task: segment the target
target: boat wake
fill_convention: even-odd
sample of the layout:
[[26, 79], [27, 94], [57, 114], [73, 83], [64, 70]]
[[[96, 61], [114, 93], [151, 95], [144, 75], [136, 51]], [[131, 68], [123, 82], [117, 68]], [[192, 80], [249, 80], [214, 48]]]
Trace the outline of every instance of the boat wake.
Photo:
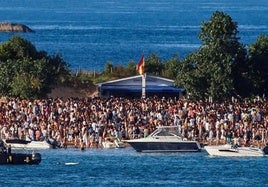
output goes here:
[[66, 163], [62, 162], [57, 162], [57, 165], [64, 165], [68, 166], [77, 165], [80, 163], [78, 162], [64, 162]]

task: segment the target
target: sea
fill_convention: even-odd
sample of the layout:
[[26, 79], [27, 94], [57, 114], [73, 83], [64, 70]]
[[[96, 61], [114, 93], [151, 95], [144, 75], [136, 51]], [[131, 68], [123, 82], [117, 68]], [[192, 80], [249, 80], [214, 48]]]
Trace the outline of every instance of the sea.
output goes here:
[[[262, 0], [139, 0], [5, 0], [0, 0], [0, 22], [7, 22], [22, 23], [33, 29], [35, 33], [0, 33], [0, 43], [6, 42], [12, 35], [19, 35], [31, 42], [40, 51], [45, 51], [51, 55], [60, 53], [72, 70], [102, 71], [108, 61], [116, 66], [120, 65], [125, 66], [129, 61], [137, 62], [143, 53], [147, 58], [150, 54], [155, 54], [162, 60], [168, 60], [177, 54], [181, 60], [200, 47], [201, 43], [198, 36], [203, 21], [208, 21], [216, 10], [222, 11], [231, 16], [238, 26], [240, 42], [247, 46], [255, 42], [258, 37], [263, 34], [268, 35], [268, 0]], [[211, 157], [204, 151], [197, 153], [181, 153], [151, 154], [137, 153], [133, 148], [129, 147], [124, 149], [89, 149], [82, 151], [73, 148], [37, 151], [42, 154], [42, 161], [39, 165], [27, 166], [0, 166], [0, 186], [84, 186], [156, 186], [177, 186], [181, 187], [196, 186], [214, 187], [223, 186], [250, 186], [259, 187], [268, 186], [268, 158], [229, 158]]]
[[75, 187], [79, 186], [100, 187], [104, 186], [111, 187], [137, 187], [141, 186], [166, 187], [196, 187], [228, 187], [232, 186], [251, 187], [261, 187], [268, 186], [267, 168], [268, 162], [268, 157], [248, 158], [233, 158], [211, 157], [204, 151], [193, 153], [138, 153], [131, 147], [117, 149], [87, 149], [83, 151], [73, 148], [34, 151], [42, 154], [42, 162], [38, 165], [4, 166], [0, 166], [0, 186], [14, 187], [27, 186], [49, 187], [54, 186], [66, 186]]
[[103, 71], [107, 62], [111, 63], [115, 66], [124, 66], [130, 62], [137, 62], [143, 53], [147, 59], [152, 53], [156, 55], [163, 61], [172, 59], [173, 55], [178, 55], [181, 60], [200, 47], [201, 42], [198, 36], [203, 21], [209, 21], [213, 13], [218, 10], [230, 15], [234, 22], [237, 22], [239, 32], [240, 42], [246, 45], [255, 43], [257, 38], [262, 34], [268, 34], [268, 0], [262, 0], [154, 0], [41, 0], [0, 0], [0, 21], [12, 22], [25, 24], [34, 30], [36, 33], [0, 33], [0, 43], [7, 41], [13, 35], [19, 35], [25, 38], [35, 45], [38, 51], [45, 51], [52, 55], [58, 53], [62, 55], [63, 60], [67, 62], [72, 70]]

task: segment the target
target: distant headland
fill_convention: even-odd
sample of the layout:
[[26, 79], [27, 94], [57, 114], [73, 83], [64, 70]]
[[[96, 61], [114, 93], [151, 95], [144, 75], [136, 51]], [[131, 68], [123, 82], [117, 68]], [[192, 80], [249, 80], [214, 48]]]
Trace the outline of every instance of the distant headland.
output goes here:
[[35, 32], [32, 29], [25, 25], [17, 23], [4, 22], [0, 22], [0, 32], [22, 32], [26, 33]]

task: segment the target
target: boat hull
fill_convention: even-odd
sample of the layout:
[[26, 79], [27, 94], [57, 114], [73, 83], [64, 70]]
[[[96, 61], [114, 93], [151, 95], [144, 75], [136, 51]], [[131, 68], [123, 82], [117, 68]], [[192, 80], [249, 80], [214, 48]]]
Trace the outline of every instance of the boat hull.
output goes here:
[[128, 141], [129, 144], [138, 152], [198, 152], [201, 150], [199, 145], [198, 142], [193, 142], [195, 141], [189, 142], [151, 142], [133, 141]]
[[48, 142], [44, 140], [45, 141], [29, 141], [12, 139], [10, 140], [5, 140], [5, 142], [7, 145], [11, 145], [12, 149], [52, 149], [53, 147], [54, 146], [48, 143]]
[[208, 153], [209, 155], [214, 156], [232, 157], [261, 157], [265, 155], [265, 154], [262, 149], [251, 147], [243, 147], [233, 148], [229, 145], [222, 145], [220, 146], [205, 146], [204, 148]]
[[102, 143], [103, 147], [104, 148], [108, 149], [121, 148], [125, 148], [125, 144], [122, 142], [104, 142]]
[[9, 154], [5, 153], [1, 153], [0, 156], [0, 165], [36, 165], [40, 163], [41, 161], [41, 154], [37, 153], [30, 154], [16, 153]]
[[156, 130], [151, 133], [148, 137], [144, 138], [130, 140], [126, 141], [138, 152], [198, 152], [202, 150], [198, 141], [191, 141], [186, 139], [181, 136], [179, 127], [177, 126], [158, 126]]
[[116, 145], [114, 143], [108, 142], [104, 142], [102, 143], [103, 147], [103, 148], [107, 149], [111, 149], [116, 148]]

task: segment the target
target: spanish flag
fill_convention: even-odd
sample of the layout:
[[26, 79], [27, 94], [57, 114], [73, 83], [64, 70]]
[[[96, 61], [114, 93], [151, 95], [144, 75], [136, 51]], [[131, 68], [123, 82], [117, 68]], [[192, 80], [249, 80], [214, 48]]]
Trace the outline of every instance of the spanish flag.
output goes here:
[[145, 66], [144, 54], [143, 54], [140, 60], [136, 66], [136, 70], [138, 71], [140, 75], [143, 75], [144, 74]]

